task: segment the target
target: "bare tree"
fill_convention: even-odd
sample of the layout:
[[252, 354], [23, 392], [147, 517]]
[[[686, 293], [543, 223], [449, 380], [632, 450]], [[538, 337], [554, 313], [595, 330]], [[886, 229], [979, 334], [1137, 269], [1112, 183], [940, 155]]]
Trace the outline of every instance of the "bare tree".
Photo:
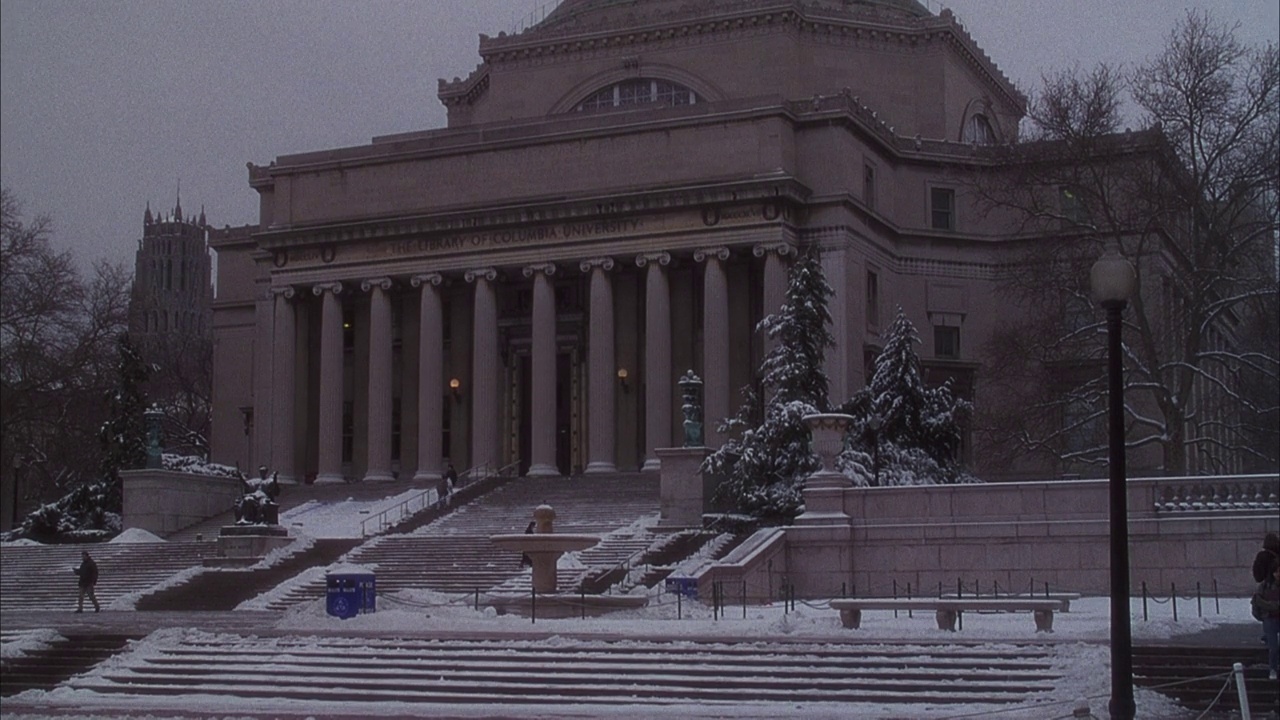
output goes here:
[[0, 471], [5, 474], [5, 521], [11, 519], [18, 475], [22, 475], [23, 494], [38, 502], [60, 493], [69, 484], [94, 477], [97, 461], [97, 430], [105, 415], [104, 394], [114, 381], [114, 339], [125, 329], [129, 276], [122, 266], [100, 263], [87, 283], [81, 276], [70, 252], [56, 250], [50, 245], [51, 221], [47, 216], [37, 216], [29, 224], [22, 222], [22, 206], [6, 187], [2, 192], [0, 227], [0, 424]]
[[[1010, 458], [1030, 450], [1065, 471], [1105, 461], [1105, 384], [1100, 316], [1089, 297], [1088, 269], [1106, 244], [1116, 243], [1138, 269], [1140, 289], [1125, 314], [1126, 402], [1129, 448], [1155, 456], [1148, 469], [1178, 474], [1278, 467], [1276, 438], [1280, 384], [1277, 340], [1256, 330], [1276, 326], [1278, 205], [1280, 182], [1280, 66], [1275, 45], [1249, 49], [1236, 42], [1233, 29], [1190, 11], [1171, 33], [1161, 56], [1127, 73], [1107, 66], [1050, 75], [1029, 109], [1030, 132], [1024, 142], [993, 152], [998, 161], [974, 185], [990, 212], [1005, 214], [1026, 243], [1024, 255], [1011, 264], [1003, 289], [1028, 309], [1022, 319], [999, 330], [990, 345], [1004, 390], [1018, 401], [985, 410], [981, 422], [992, 443], [1004, 442]], [[1126, 93], [1144, 115], [1142, 131], [1119, 130]]]

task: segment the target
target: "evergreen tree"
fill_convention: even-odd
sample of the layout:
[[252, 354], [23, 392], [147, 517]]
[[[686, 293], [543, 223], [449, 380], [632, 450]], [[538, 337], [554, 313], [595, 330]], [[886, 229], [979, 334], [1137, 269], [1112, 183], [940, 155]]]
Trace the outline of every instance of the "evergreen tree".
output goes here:
[[110, 416], [100, 429], [101, 452], [100, 477], [118, 489], [113, 495], [119, 495], [120, 471], [144, 467], [147, 459], [147, 432], [144, 413], [147, 407], [146, 399], [142, 389], [150, 374], [150, 370], [125, 332], [118, 339], [117, 384], [109, 393], [108, 400]]
[[874, 374], [868, 386], [854, 395], [840, 410], [856, 418], [850, 432], [853, 441], [840, 458], [841, 469], [861, 485], [900, 485], [966, 481], [973, 479], [963, 473], [957, 458], [962, 437], [961, 425], [971, 412], [971, 403], [954, 397], [948, 382], [937, 388], [925, 388], [915, 346], [921, 342], [913, 325], [900, 308], [888, 332], [885, 346], [876, 360]]
[[772, 516], [788, 518], [795, 515], [801, 503], [798, 483], [820, 467], [809, 446], [809, 432], [803, 416], [828, 410], [828, 379], [823, 368], [826, 349], [835, 344], [827, 325], [832, 321], [826, 304], [833, 292], [825, 279], [816, 249], [801, 254], [791, 266], [785, 302], [778, 312], [765, 317], [758, 326], [775, 343], [760, 367], [761, 385], [766, 397], [763, 407], [757, 394], [750, 388], [744, 390], [744, 402], [737, 415], [720, 428], [731, 438], [707, 458], [702, 470], [722, 478], [716, 497], [730, 501], [739, 511], [760, 517]]

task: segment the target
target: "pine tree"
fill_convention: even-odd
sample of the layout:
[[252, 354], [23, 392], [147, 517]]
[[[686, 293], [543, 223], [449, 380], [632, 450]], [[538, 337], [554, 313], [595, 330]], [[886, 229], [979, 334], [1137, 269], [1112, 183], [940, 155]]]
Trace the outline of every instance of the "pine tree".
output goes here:
[[119, 471], [144, 467], [147, 456], [147, 433], [144, 415], [147, 405], [142, 388], [151, 371], [125, 333], [118, 339], [117, 386], [111, 390], [108, 399], [110, 416], [100, 429], [101, 452], [100, 475], [102, 481], [108, 483], [108, 491], [105, 495], [109, 511], [120, 512], [123, 495]]
[[721, 428], [731, 438], [707, 458], [702, 470], [722, 478], [716, 497], [730, 501], [739, 511], [761, 517], [770, 516], [793, 517], [801, 504], [798, 483], [820, 467], [809, 446], [809, 431], [803, 420], [804, 415], [827, 411], [829, 382], [823, 368], [826, 349], [835, 345], [828, 326], [832, 320], [826, 303], [833, 292], [826, 282], [816, 249], [801, 254], [790, 268], [785, 303], [776, 313], [763, 318], [758, 327], [775, 343], [760, 367], [761, 385], [766, 395], [764, 406], [752, 388], [744, 389], [744, 402], [737, 415]]
[[[972, 479], [964, 474], [957, 459], [962, 436], [961, 425], [971, 412], [971, 403], [954, 397], [948, 382], [938, 388], [927, 388], [923, 381], [916, 346], [921, 342], [913, 325], [900, 307], [897, 316], [888, 331], [885, 346], [876, 359], [874, 374], [868, 386], [854, 395], [840, 410], [856, 418], [850, 433], [854, 441], [841, 457], [841, 469], [859, 484], [900, 485], [966, 481]], [[878, 430], [873, 426], [872, 418], [879, 421]]]

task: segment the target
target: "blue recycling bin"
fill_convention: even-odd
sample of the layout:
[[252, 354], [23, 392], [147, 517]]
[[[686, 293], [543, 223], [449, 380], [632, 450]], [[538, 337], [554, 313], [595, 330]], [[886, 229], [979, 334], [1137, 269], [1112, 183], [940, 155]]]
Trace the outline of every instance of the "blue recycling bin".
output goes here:
[[698, 592], [698, 582], [697, 578], [691, 577], [671, 577], [665, 580], [665, 587], [667, 592], [679, 594], [691, 598], [697, 598]]
[[327, 592], [326, 599], [326, 610], [329, 615], [344, 619], [354, 617], [359, 614], [372, 613], [376, 611], [376, 579], [374, 573], [328, 573], [326, 577]]

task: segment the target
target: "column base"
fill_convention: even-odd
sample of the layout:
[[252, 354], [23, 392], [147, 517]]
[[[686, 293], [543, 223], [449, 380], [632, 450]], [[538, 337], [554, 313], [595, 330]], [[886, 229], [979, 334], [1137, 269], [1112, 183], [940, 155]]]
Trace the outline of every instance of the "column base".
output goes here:
[[526, 475], [528, 477], [559, 477], [562, 475], [556, 467], [544, 463], [532, 465]]
[[654, 457], [652, 458], [647, 458], [644, 463], [641, 469], [641, 472], [659, 472], [661, 469], [661, 459]]
[[315, 479], [314, 484], [341, 484], [346, 482], [345, 478], [339, 474], [319, 474]]
[[388, 471], [382, 470], [376, 471], [370, 470], [364, 477], [362, 482], [395, 482], [395, 477]]
[[412, 479], [415, 482], [435, 482], [443, 479], [443, 474], [437, 470], [435, 471], [420, 471], [415, 474]]
[[585, 475], [606, 474], [615, 474], [618, 472], [616, 467], [613, 463], [605, 462], [591, 462], [584, 471]]

